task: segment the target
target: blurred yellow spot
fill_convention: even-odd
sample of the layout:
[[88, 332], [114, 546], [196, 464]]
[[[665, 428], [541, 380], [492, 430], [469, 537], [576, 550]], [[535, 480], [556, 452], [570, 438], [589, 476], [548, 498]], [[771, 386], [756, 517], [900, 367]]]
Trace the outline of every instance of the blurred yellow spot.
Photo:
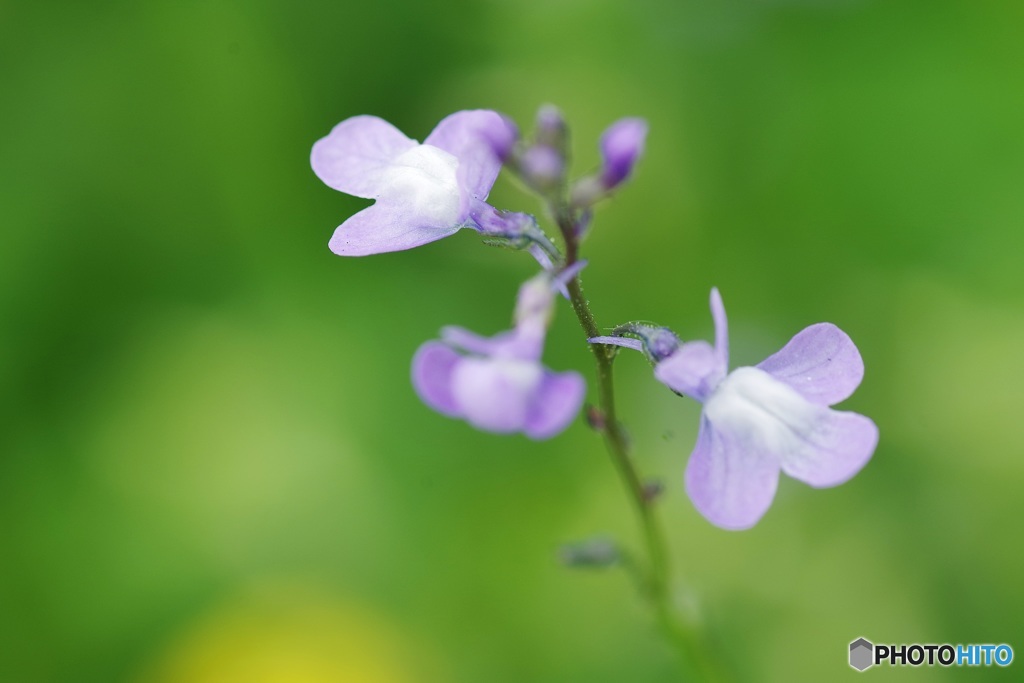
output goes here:
[[409, 683], [416, 680], [409, 675], [411, 652], [382, 620], [368, 611], [299, 590], [265, 589], [224, 606], [195, 623], [159, 657], [156, 663], [139, 679], [140, 683]]

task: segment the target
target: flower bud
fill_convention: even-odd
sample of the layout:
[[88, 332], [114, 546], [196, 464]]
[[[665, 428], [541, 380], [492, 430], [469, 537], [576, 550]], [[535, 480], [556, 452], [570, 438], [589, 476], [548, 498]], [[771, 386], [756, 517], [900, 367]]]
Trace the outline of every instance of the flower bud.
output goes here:
[[550, 146], [538, 144], [530, 147], [522, 154], [519, 160], [520, 171], [524, 179], [531, 185], [539, 189], [549, 189], [560, 184], [564, 173], [564, 160], [561, 154]]
[[568, 567], [581, 568], [604, 568], [616, 564], [620, 559], [619, 549], [613, 541], [603, 538], [595, 538], [562, 546], [559, 553], [562, 563]]
[[560, 111], [554, 105], [544, 105], [537, 111], [535, 139], [536, 144], [549, 147], [564, 157], [567, 148], [568, 136], [568, 127]]
[[595, 176], [586, 176], [575, 182], [570, 192], [570, 201], [572, 205], [577, 208], [582, 208], [589, 207], [593, 205], [607, 194], [607, 189], [601, 179]]
[[643, 152], [648, 126], [645, 120], [638, 118], [626, 118], [613, 123], [603, 134], [600, 141], [600, 146], [603, 162], [601, 180], [605, 188], [609, 190], [622, 183], [630, 174], [637, 160]]
[[643, 481], [642, 490], [642, 495], [645, 503], [651, 503], [661, 496], [664, 491], [664, 485], [660, 480], [654, 479]]
[[648, 356], [656, 363], [668, 357], [678, 349], [680, 343], [678, 338], [670, 329], [663, 327], [656, 328], [647, 328], [642, 335], [645, 350]]

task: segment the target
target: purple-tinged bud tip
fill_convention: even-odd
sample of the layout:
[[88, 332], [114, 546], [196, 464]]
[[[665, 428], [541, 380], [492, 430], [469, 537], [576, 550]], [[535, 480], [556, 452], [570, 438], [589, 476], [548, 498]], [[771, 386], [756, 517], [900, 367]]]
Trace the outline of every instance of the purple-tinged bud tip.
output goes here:
[[643, 337], [646, 351], [654, 362], [659, 362], [671, 355], [679, 348], [679, 339], [672, 331], [664, 327], [650, 329]]
[[[643, 323], [628, 323], [615, 328], [611, 336], [601, 336], [588, 339], [589, 343], [597, 343], [622, 347], [644, 352], [653, 363], [659, 363], [677, 351], [680, 345], [680, 340], [669, 328], [656, 326]], [[626, 338], [626, 334], [633, 336]]]
[[557, 150], [561, 150], [565, 148], [568, 126], [562, 114], [558, 108], [552, 105], [543, 105], [538, 111], [536, 119], [536, 143], [549, 146]]
[[543, 188], [550, 187], [560, 182], [564, 172], [564, 162], [561, 154], [550, 146], [537, 144], [530, 147], [522, 154], [519, 164], [521, 172], [526, 180], [533, 186]]
[[606, 189], [610, 189], [620, 184], [629, 176], [636, 162], [643, 152], [648, 128], [647, 122], [640, 118], [625, 118], [614, 123], [601, 135], [600, 146], [603, 162], [601, 180]]

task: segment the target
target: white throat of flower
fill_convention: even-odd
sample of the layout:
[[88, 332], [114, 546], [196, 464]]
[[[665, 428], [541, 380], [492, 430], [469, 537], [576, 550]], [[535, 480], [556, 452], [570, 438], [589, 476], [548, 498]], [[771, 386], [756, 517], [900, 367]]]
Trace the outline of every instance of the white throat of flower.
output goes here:
[[766, 454], [779, 454], [803, 449], [814, 433], [819, 421], [820, 410], [792, 388], [764, 371], [754, 367], [742, 367], [734, 370], [715, 389], [705, 403], [704, 414], [717, 430], [728, 431], [747, 445]]
[[457, 177], [458, 159], [451, 154], [431, 145], [418, 145], [400, 155], [383, 172], [380, 181], [381, 192], [379, 196], [390, 203], [407, 208], [409, 212], [431, 226], [451, 226], [460, 222], [461, 200]]

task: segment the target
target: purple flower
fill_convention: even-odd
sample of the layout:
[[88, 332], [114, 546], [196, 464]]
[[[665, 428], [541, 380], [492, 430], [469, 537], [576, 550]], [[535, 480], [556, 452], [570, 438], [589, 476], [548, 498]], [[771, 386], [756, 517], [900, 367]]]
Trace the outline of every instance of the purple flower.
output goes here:
[[517, 301], [515, 329], [487, 338], [458, 327], [447, 327], [442, 330], [441, 341], [428, 341], [417, 350], [412, 365], [412, 381], [417, 392], [425, 403], [440, 413], [465, 420], [479, 429], [500, 433], [522, 432], [532, 439], [547, 439], [563, 431], [579, 412], [585, 393], [585, 382], [577, 372], [554, 373], [541, 364], [540, 359], [553, 304], [555, 284], [546, 273], [522, 285]]
[[[828, 407], [849, 397], [860, 383], [865, 369], [857, 347], [843, 331], [828, 322], [804, 328], [779, 351], [756, 366], [738, 368], [728, 373], [728, 346], [726, 313], [717, 289], [711, 289], [711, 309], [715, 324], [715, 346], [702, 341], [666, 345], [664, 328], [636, 329], [640, 340], [615, 337], [594, 338], [591, 342], [613, 344], [645, 351], [655, 363], [655, 377], [676, 392], [689, 396], [703, 403], [700, 431], [685, 473], [687, 491], [696, 508], [714, 525], [735, 530], [750, 528], [765, 514], [775, 495], [780, 471], [814, 487], [830, 487], [843, 483], [856, 474], [872, 456], [878, 441], [878, 429], [872, 420], [860, 414], [833, 410]], [[660, 350], [651, 347], [653, 338], [659, 338]]]
[[642, 153], [648, 129], [646, 121], [640, 118], [625, 118], [614, 123], [601, 135], [600, 148], [603, 162], [601, 180], [606, 189], [611, 189], [623, 182], [630, 174], [636, 162]]
[[422, 144], [408, 138], [388, 122], [374, 116], [356, 116], [343, 121], [314, 145], [311, 156], [312, 169], [324, 183], [337, 190], [359, 197], [375, 199], [374, 205], [354, 215], [337, 228], [329, 243], [330, 249], [338, 255], [358, 256], [408, 249], [446, 237], [464, 226], [479, 229], [473, 213], [489, 208], [484, 202], [499, 172], [501, 163], [495, 152], [495, 145], [504, 144], [516, 135], [505, 119], [492, 110], [459, 111], [442, 120]]

